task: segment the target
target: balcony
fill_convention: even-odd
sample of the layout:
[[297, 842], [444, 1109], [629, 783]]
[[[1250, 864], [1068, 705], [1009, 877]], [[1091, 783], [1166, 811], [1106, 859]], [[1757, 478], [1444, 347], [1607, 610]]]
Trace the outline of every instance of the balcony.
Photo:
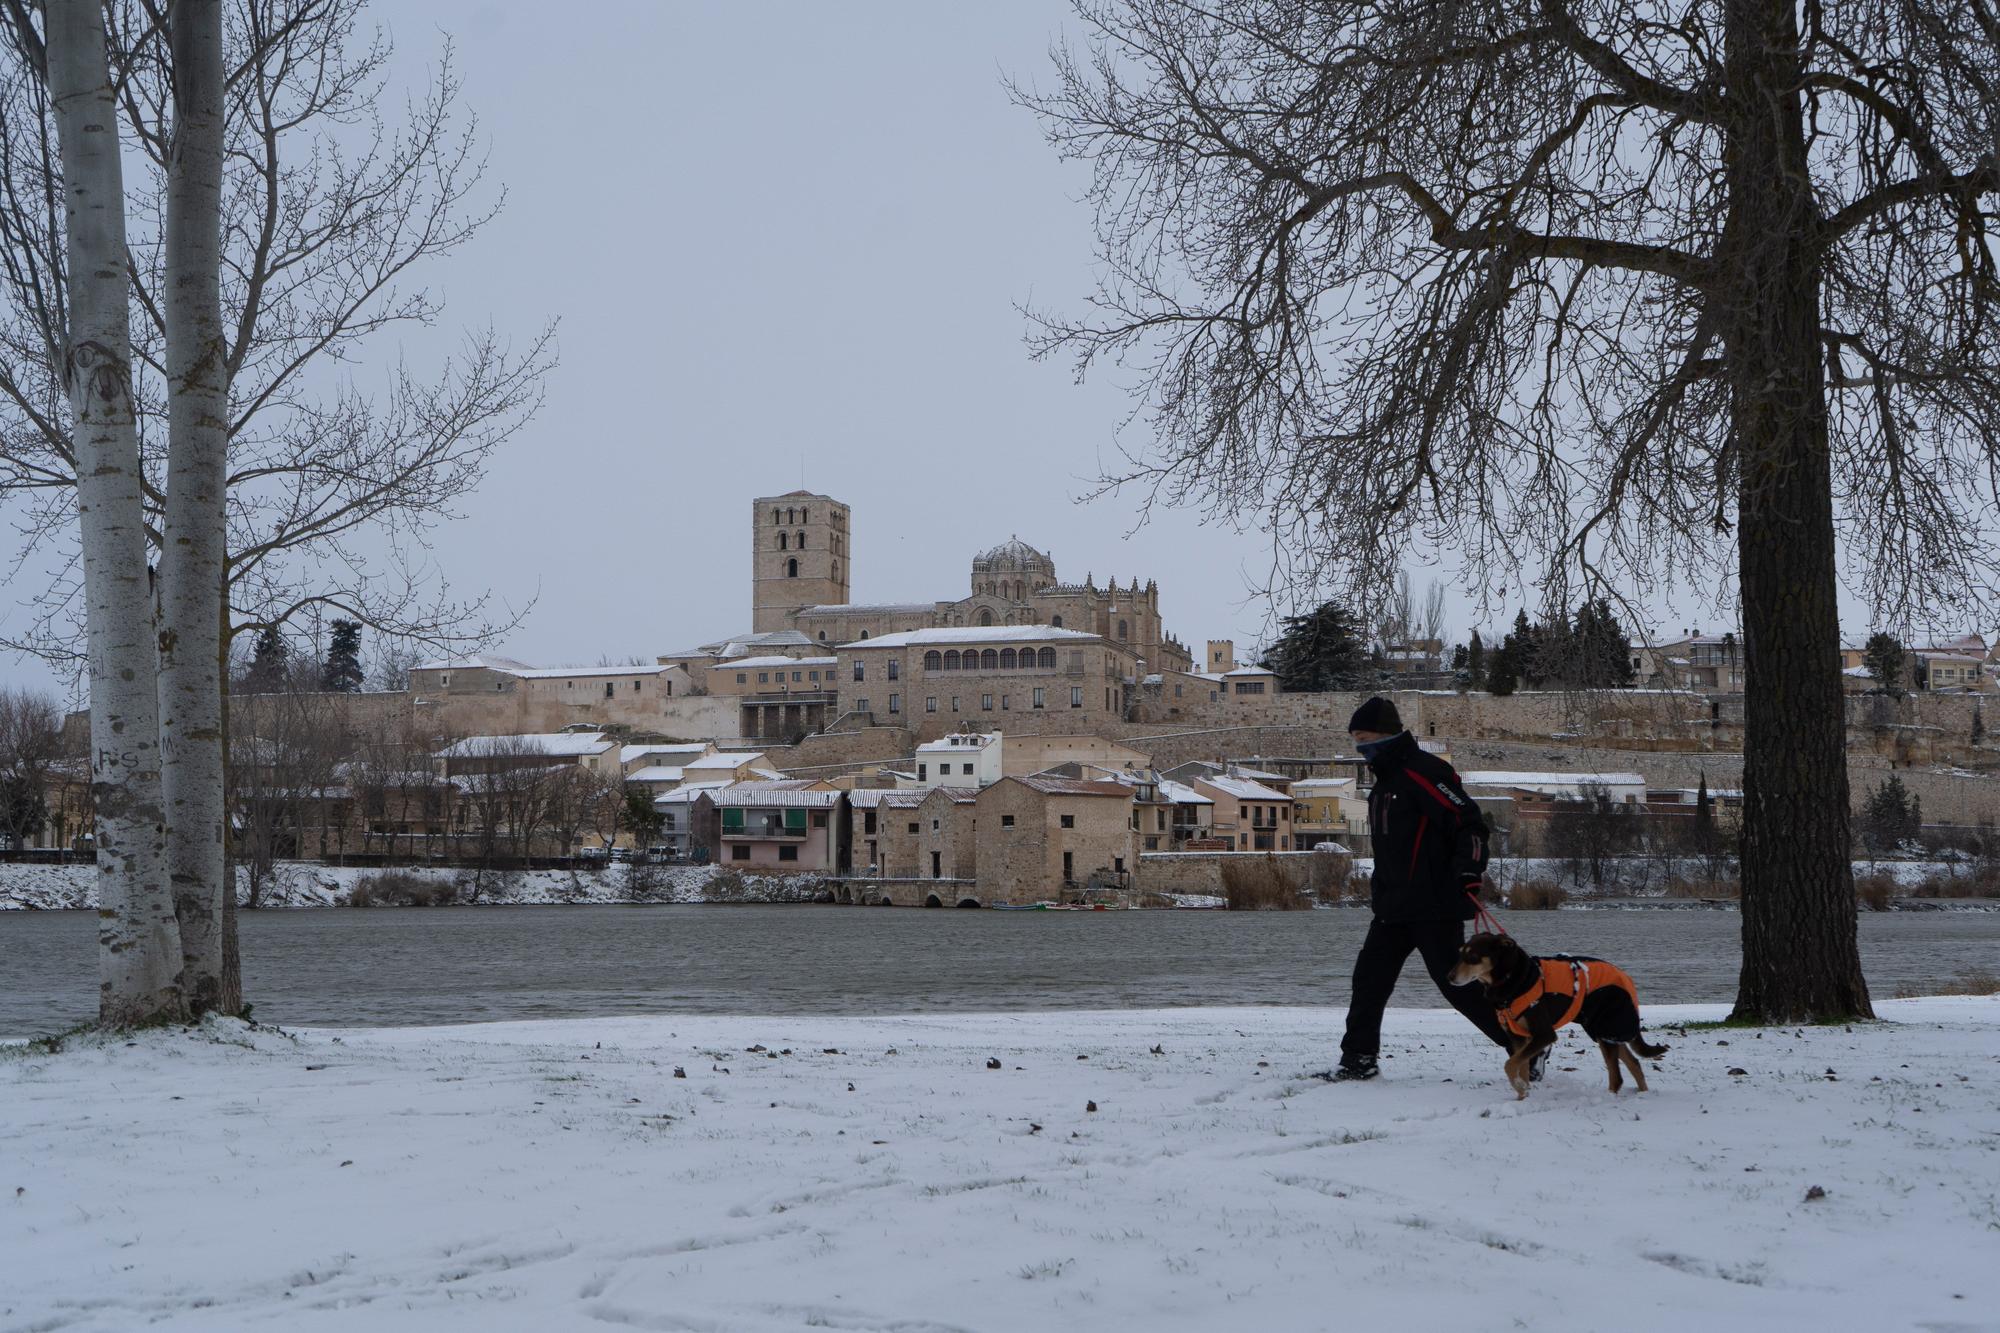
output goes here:
[[763, 812], [726, 809], [721, 810], [722, 820], [720, 832], [723, 840], [765, 840], [796, 841], [805, 839], [810, 831], [805, 809]]

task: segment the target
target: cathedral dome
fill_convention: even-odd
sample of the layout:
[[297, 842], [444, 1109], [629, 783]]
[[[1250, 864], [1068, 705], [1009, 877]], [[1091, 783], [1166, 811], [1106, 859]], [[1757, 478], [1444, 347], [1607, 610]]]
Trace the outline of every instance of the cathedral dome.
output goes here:
[[1014, 536], [1008, 540], [974, 557], [973, 566], [974, 573], [1041, 573], [1053, 577], [1054, 567], [1051, 558]]

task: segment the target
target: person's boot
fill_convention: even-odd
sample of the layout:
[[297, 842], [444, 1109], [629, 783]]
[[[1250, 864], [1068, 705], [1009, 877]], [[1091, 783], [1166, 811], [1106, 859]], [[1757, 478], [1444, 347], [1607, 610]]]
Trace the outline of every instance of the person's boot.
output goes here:
[[1542, 1081], [1550, 1053], [1553, 1048], [1544, 1048], [1532, 1061], [1529, 1070], [1529, 1080], [1531, 1084], [1538, 1083]]
[[1335, 1069], [1318, 1073], [1314, 1077], [1330, 1082], [1361, 1081], [1375, 1078], [1380, 1073], [1376, 1056], [1358, 1056], [1354, 1057], [1344, 1057]]

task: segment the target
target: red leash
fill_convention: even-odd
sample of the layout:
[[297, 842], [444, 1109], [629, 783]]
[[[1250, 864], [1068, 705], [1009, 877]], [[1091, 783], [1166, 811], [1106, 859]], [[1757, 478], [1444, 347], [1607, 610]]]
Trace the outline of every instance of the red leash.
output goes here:
[[1467, 891], [1467, 895], [1475, 905], [1475, 926], [1478, 931], [1484, 931], [1505, 937], [1508, 933], [1480, 900], [1476, 892]]

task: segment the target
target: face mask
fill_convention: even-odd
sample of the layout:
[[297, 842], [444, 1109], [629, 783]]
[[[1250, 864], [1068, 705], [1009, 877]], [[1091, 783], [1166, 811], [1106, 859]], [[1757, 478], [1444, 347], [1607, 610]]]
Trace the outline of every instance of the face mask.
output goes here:
[[1357, 747], [1363, 757], [1371, 760], [1382, 750], [1389, 745], [1394, 738], [1392, 737], [1383, 740], [1363, 743], [1359, 743]]

